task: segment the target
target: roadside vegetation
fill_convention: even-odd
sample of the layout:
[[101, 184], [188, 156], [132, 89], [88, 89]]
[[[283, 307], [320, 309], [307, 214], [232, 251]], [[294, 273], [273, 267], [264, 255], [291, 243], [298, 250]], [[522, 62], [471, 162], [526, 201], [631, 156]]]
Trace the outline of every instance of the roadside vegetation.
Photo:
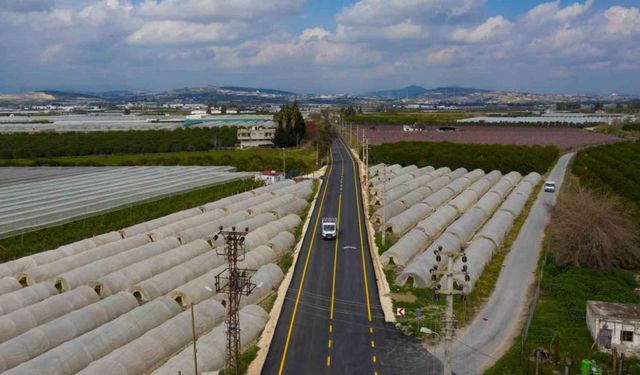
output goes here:
[[41, 229], [0, 239], [0, 262], [6, 261], [34, 253], [57, 248], [62, 245], [111, 231], [118, 230], [142, 222], [150, 220], [182, 210], [194, 207], [251, 189], [258, 187], [261, 183], [250, 179], [246, 179], [213, 186], [163, 198], [154, 201], [133, 205], [106, 213], [88, 217], [60, 225]]
[[[528, 374], [536, 368], [532, 353], [537, 349], [545, 349], [551, 356], [551, 360], [543, 363], [541, 373], [548, 374], [563, 372], [567, 358], [571, 361], [570, 373], [577, 373], [581, 359], [592, 359], [601, 365], [604, 374], [611, 374], [611, 354], [599, 352], [594, 346], [586, 324], [586, 301], [591, 300], [626, 303], [640, 303], [640, 297], [636, 292], [640, 267], [638, 234], [640, 230], [640, 143], [622, 143], [585, 149], [579, 152], [572, 168], [573, 176], [563, 189], [553, 210], [546, 242], [547, 254], [540, 267], [542, 280], [539, 300], [535, 308], [526, 340], [519, 336], [510, 349], [486, 374]], [[640, 373], [640, 359], [627, 359], [624, 373]]]
[[233, 127], [199, 128], [194, 127], [171, 130], [143, 130], [92, 132], [67, 132], [63, 133], [49, 132], [32, 134], [20, 133], [0, 134], [0, 159], [44, 158], [67, 156], [126, 154], [161, 153], [188, 151], [200, 151], [209, 150], [221, 147], [234, 147], [237, 139], [237, 129]]
[[[240, 171], [283, 170], [283, 151], [278, 149], [256, 149], [254, 150], [223, 150], [142, 154], [93, 155], [73, 157], [60, 157], [25, 159], [0, 159], [0, 166], [109, 166], [192, 165], [206, 166], [213, 165], [226, 165], [235, 167]], [[308, 173], [315, 169], [315, 151], [310, 148], [300, 148], [285, 150], [287, 174], [294, 173], [298, 174]]]
[[435, 143], [429, 142], [399, 142], [374, 146], [370, 147], [371, 165], [383, 162], [390, 164], [410, 165], [414, 164], [420, 167], [430, 165], [436, 168], [447, 167], [454, 169], [462, 167], [472, 170], [478, 168], [482, 169], [487, 172], [497, 169], [504, 173], [512, 171], [518, 171], [524, 175], [534, 171], [543, 174], [550, 168], [559, 155], [558, 149], [553, 146], [525, 146], [503, 145], [459, 144], [444, 142]]

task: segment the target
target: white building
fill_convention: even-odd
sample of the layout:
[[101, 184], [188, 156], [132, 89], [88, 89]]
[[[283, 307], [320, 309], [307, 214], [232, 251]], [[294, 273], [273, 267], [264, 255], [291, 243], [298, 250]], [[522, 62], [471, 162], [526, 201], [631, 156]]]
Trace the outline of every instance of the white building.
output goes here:
[[240, 143], [240, 149], [262, 147], [272, 147], [276, 129], [272, 127], [267, 127], [253, 126], [255, 127], [243, 128], [238, 128], [237, 133], [237, 138]]
[[600, 349], [610, 349], [615, 347], [619, 353], [625, 353], [625, 355], [640, 355], [640, 304], [612, 303], [597, 301], [587, 301], [586, 315], [587, 325], [593, 339]]
[[268, 185], [285, 180], [285, 176], [283, 172], [281, 172], [272, 170], [270, 171], [264, 171], [257, 175], [256, 174], [256, 179], [265, 181], [266, 185]]

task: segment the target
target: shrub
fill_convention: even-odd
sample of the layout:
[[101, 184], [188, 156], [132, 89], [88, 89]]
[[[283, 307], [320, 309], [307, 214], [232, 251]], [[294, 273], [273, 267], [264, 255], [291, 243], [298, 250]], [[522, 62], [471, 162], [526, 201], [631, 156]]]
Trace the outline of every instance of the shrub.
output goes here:
[[633, 268], [638, 266], [640, 258], [640, 252], [635, 224], [632, 217], [615, 197], [595, 192], [576, 184], [563, 190], [551, 212], [551, 221], [553, 225], [549, 226], [549, 232], [553, 239], [554, 243], [552, 255], [556, 263], [562, 266], [570, 265], [605, 270], [616, 268]]

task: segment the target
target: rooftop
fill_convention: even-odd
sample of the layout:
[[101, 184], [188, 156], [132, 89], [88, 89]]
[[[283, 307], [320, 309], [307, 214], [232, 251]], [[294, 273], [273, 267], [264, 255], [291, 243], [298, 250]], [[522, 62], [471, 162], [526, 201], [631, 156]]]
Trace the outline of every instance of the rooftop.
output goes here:
[[599, 315], [622, 320], [640, 320], [640, 304], [620, 303], [613, 303], [598, 301], [587, 301], [587, 306]]

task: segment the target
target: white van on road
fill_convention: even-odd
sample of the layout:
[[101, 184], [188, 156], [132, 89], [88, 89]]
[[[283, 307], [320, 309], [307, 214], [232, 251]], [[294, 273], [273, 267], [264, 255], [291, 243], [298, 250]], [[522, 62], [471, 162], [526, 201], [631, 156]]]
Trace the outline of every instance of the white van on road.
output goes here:
[[322, 218], [322, 237], [325, 239], [335, 239], [337, 236], [337, 220], [338, 219], [334, 218], [324, 217], [326, 218]]
[[544, 191], [547, 192], [555, 192], [556, 188], [556, 183], [553, 181], [546, 181], [544, 184]]

